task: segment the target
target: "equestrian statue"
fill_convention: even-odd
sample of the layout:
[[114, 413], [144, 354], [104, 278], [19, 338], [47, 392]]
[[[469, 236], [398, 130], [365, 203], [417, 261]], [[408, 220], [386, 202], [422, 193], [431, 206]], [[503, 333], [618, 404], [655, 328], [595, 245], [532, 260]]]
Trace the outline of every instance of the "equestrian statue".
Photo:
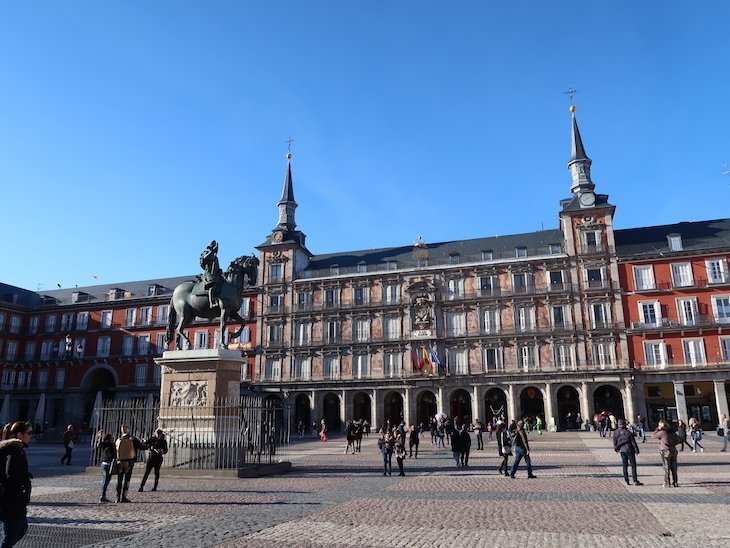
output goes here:
[[[185, 348], [190, 348], [191, 342], [184, 331], [196, 317], [212, 319], [220, 317], [220, 348], [227, 348], [228, 340], [238, 337], [244, 328], [245, 321], [238, 313], [243, 300], [242, 293], [247, 281], [250, 286], [255, 285], [257, 280], [259, 261], [255, 255], [237, 257], [224, 272], [221, 271], [217, 257], [218, 245], [215, 240], [201, 253], [200, 264], [205, 272], [195, 281], [183, 282], [176, 287], [171, 298], [166, 340], [168, 344], [176, 339], [176, 349], [183, 349], [181, 341], [185, 340]], [[226, 324], [231, 321], [241, 322], [241, 327], [226, 339]], [[175, 338], [176, 331], [179, 337]]]

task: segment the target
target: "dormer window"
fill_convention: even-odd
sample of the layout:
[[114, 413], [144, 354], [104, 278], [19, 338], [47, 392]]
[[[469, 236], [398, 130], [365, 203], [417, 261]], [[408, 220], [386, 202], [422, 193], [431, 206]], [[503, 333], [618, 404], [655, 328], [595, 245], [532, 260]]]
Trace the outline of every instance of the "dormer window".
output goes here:
[[460, 260], [460, 255], [457, 253], [453, 253], [449, 255], [449, 260], [450, 264], [459, 264]]
[[397, 268], [397, 262], [395, 261], [387, 261], [386, 264], [386, 269], [389, 270], [396, 270]]
[[682, 238], [680, 234], [669, 234], [667, 238], [670, 251], [682, 251], [683, 247]]
[[527, 248], [525, 247], [516, 247], [515, 250], [515, 254], [516, 258], [522, 258], [527, 257]]
[[330, 275], [339, 275], [340, 271], [339, 270], [339, 265], [333, 265], [331, 266], [330, 267]]
[[357, 272], [360, 273], [366, 273], [367, 271], [367, 266], [365, 263], [361, 263], [357, 265]]
[[491, 250], [483, 250], [481, 253], [482, 260], [485, 261], [489, 261], [493, 260], [493, 251]]
[[148, 286], [147, 292], [147, 296], [154, 296], [162, 294], [163, 287], [157, 284], [153, 284]]
[[557, 243], [551, 243], [553, 244], [549, 244], [549, 254], [560, 254], [562, 251], [561, 244]]

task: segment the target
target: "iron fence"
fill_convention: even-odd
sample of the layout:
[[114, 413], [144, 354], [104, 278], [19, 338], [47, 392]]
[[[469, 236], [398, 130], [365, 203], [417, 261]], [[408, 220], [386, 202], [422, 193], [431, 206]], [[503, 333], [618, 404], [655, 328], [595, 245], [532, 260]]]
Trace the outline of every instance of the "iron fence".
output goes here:
[[[92, 425], [97, 433], [92, 442], [91, 466], [98, 465], [100, 461], [100, 452], [95, 449], [98, 442], [106, 433], [118, 438], [122, 424], [129, 427], [131, 434], [143, 442], [159, 428], [164, 431], [168, 445], [168, 451], [164, 458], [163, 468], [198, 470], [240, 469], [263, 464], [272, 464], [288, 460], [290, 413], [288, 405], [280, 400], [254, 395], [248, 395], [240, 398], [215, 400], [211, 405], [197, 406], [163, 406], [143, 398], [105, 401], [93, 415]], [[137, 456], [138, 461], [143, 461], [146, 453], [141, 451]]]

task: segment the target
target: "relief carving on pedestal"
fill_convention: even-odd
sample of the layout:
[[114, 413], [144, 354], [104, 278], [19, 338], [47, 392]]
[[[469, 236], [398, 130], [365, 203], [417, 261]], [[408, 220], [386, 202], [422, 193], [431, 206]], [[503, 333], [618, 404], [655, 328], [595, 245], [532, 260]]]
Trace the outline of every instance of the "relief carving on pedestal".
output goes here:
[[207, 404], [208, 381], [172, 381], [170, 389], [170, 406], [202, 406]]

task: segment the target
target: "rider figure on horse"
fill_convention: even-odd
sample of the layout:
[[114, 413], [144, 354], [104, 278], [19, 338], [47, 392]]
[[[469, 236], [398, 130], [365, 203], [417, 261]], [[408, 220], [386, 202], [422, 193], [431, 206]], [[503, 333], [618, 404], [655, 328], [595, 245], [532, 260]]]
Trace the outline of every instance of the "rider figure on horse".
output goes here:
[[217, 255], [218, 249], [218, 244], [214, 239], [201, 254], [200, 259], [200, 265], [204, 270], [203, 280], [204, 284], [204, 288], [208, 290], [209, 302], [211, 309], [218, 306], [218, 293], [220, 285], [222, 281], [222, 272], [220, 268]]

